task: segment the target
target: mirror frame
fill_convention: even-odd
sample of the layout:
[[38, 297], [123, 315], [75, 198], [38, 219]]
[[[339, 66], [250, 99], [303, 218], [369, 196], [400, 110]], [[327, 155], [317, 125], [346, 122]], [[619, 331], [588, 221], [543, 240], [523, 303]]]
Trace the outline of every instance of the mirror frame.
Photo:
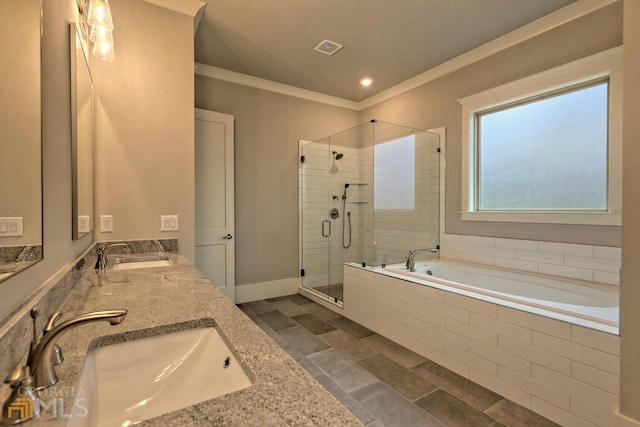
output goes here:
[[[84, 27], [80, 24], [69, 22], [70, 70], [71, 141], [72, 163], [72, 239], [76, 240], [92, 232], [94, 228], [94, 107], [93, 82], [89, 61], [86, 38], [87, 34]], [[84, 92], [89, 92], [89, 98], [87, 104], [90, 110], [88, 114], [84, 114], [78, 109], [80, 102], [79, 96]], [[81, 87], [83, 79], [88, 78], [89, 87]], [[80, 215], [84, 216], [84, 223], [80, 220]]]

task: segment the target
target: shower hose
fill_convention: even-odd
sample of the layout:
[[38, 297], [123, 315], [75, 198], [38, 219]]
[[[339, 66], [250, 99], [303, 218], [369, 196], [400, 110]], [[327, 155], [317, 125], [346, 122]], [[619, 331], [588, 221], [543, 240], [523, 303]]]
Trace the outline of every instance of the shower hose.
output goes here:
[[[344, 249], [348, 249], [351, 245], [351, 227], [351, 212], [347, 212], [347, 218], [343, 217], [342, 232], [342, 245]], [[345, 242], [345, 224], [348, 220], [349, 229], [348, 238], [348, 243]], [[346, 208], [346, 199], [343, 199], [343, 213], [345, 212]]]

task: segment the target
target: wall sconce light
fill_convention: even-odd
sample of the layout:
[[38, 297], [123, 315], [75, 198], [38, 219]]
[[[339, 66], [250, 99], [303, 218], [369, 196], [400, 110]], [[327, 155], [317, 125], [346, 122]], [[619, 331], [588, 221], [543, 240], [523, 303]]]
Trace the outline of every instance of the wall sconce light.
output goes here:
[[92, 52], [94, 56], [104, 61], [110, 62], [115, 59], [114, 51], [113, 32], [114, 27], [110, 8], [108, 0], [90, 0], [87, 20], [90, 27], [90, 33], [89, 38], [94, 44]]

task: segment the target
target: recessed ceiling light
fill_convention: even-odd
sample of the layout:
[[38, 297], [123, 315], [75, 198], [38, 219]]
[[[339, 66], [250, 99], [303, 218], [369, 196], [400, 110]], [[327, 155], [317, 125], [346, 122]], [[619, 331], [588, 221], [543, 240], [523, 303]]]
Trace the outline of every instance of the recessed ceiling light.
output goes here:
[[314, 50], [330, 56], [333, 55], [343, 47], [341, 44], [325, 39], [313, 48]]
[[372, 79], [368, 78], [363, 78], [360, 82], [362, 86], [364, 86], [366, 87], [371, 85], [373, 81]]

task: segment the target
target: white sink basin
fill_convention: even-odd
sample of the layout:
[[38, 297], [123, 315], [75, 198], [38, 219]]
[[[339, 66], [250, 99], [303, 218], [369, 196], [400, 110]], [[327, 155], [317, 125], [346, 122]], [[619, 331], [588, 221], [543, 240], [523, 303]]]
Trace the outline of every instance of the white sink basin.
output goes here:
[[95, 348], [88, 353], [78, 385], [78, 394], [72, 410], [72, 417], [66, 426], [126, 426], [205, 401], [251, 386], [251, 381], [240, 364], [214, 327], [192, 329]]
[[171, 265], [169, 259], [158, 259], [142, 260], [134, 261], [124, 260], [113, 264], [113, 270], [128, 270], [146, 268], [167, 266]]

